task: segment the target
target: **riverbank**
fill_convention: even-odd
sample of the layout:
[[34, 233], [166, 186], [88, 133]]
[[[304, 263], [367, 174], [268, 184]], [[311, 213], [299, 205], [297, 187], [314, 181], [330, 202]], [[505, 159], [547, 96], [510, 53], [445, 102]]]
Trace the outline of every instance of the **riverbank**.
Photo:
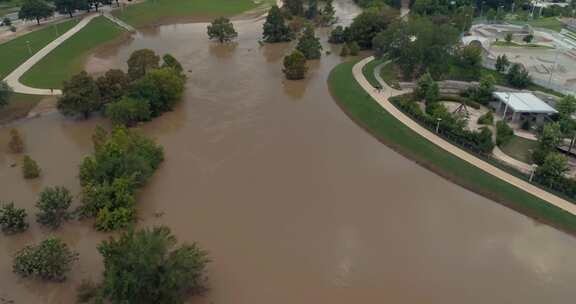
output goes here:
[[378, 139], [398, 152], [412, 159], [423, 166], [444, 177], [466, 188], [490, 198], [524, 214], [543, 222], [572, 233], [576, 232], [576, 219], [573, 215], [505, 182], [481, 170], [467, 162], [447, 152], [420, 136], [400, 122], [377, 103], [357, 82], [352, 73], [352, 69], [356, 62], [349, 62], [338, 65], [329, 76], [329, 85], [332, 93], [340, 107], [358, 124]]

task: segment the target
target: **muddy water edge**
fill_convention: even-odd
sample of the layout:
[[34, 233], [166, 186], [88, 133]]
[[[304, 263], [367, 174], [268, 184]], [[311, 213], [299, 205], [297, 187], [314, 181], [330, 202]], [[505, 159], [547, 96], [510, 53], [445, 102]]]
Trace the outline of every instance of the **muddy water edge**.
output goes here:
[[[88, 60], [87, 69], [93, 73], [124, 66], [131, 51], [148, 47], [161, 54], [169, 52], [182, 62], [189, 75], [185, 97], [176, 110], [142, 126], [142, 130], [165, 147], [166, 160], [139, 196], [139, 227], [167, 224], [182, 242], [196, 241], [209, 251], [213, 261], [209, 270], [211, 289], [205, 296], [191, 299], [190, 303], [488, 303], [569, 303], [576, 295], [572, 284], [576, 279], [576, 240], [571, 236], [534, 221], [436, 176], [387, 148], [355, 125], [332, 100], [326, 82], [330, 70], [341, 61], [337, 49], [324, 45], [332, 54], [311, 63], [308, 79], [296, 82], [284, 81], [281, 69], [282, 57], [292, 49], [294, 44], [258, 45], [263, 20], [236, 21], [239, 38], [237, 44], [219, 45], [207, 41], [203, 23], [166, 25], [147, 29], [133, 38], [98, 52]], [[109, 235], [95, 232], [88, 222], [72, 222], [55, 232], [80, 253], [80, 258], [66, 283], [44, 283], [20, 279], [11, 272], [12, 255], [26, 244], [38, 242], [51, 233], [33, 224], [37, 194], [46, 186], [63, 185], [78, 193], [78, 164], [91, 150], [90, 136], [97, 125], [109, 126], [103, 118], [75, 121], [53, 114], [15, 124], [24, 135], [27, 151], [43, 168], [43, 177], [35, 182], [23, 181], [19, 167], [10, 167], [17, 159], [5, 151], [9, 130], [0, 128], [0, 198], [26, 208], [31, 216], [31, 230], [21, 235], [0, 238], [0, 297], [20, 303], [74, 303], [75, 289], [83, 278], [99, 279], [103, 264], [95, 247]], [[321, 31], [322, 40], [326, 42], [326, 32]]]

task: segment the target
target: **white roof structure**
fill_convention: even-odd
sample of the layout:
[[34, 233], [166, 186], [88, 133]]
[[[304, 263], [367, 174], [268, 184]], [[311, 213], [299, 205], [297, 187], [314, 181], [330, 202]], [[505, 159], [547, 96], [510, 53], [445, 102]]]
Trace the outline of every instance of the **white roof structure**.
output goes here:
[[510, 107], [513, 112], [522, 113], [554, 114], [558, 112], [549, 105], [534, 95], [530, 93], [501, 92], [495, 92], [494, 96], [504, 103]]

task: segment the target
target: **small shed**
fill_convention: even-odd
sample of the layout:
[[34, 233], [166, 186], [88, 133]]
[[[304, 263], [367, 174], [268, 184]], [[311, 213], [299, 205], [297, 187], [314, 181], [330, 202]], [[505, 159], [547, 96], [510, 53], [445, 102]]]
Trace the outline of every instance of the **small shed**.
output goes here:
[[502, 115], [503, 119], [515, 122], [523, 121], [529, 119], [537, 123], [543, 123], [544, 119], [549, 115], [557, 113], [557, 112], [554, 108], [531, 93], [521, 92], [495, 92], [494, 95], [498, 101], [495, 112]]

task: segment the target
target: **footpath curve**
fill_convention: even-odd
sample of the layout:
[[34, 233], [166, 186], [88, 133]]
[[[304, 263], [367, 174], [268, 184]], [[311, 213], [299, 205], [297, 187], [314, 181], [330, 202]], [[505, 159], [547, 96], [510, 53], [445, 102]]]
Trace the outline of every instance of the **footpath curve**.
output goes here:
[[463, 160], [493, 176], [502, 180], [536, 197], [546, 201], [551, 204], [573, 215], [576, 215], [576, 205], [519, 178], [508, 173], [452, 144], [425, 128], [421, 126], [399, 110], [388, 100], [389, 98], [403, 93], [390, 87], [384, 82], [382, 92], [377, 92], [364, 76], [363, 69], [365, 65], [374, 60], [374, 57], [367, 57], [353, 66], [353, 76], [358, 83], [380, 106], [406, 126], [416, 133], [447, 152]]
[[65, 33], [51, 42], [32, 56], [3, 79], [12, 88], [14, 92], [33, 95], [61, 95], [61, 90], [56, 90], [33, 88], [20, 83], [19, 79], [33, 66], [65, 41], [83, 28], [93, 19], [99, 16], [97, 12], [84, 17], [81, 21]]

